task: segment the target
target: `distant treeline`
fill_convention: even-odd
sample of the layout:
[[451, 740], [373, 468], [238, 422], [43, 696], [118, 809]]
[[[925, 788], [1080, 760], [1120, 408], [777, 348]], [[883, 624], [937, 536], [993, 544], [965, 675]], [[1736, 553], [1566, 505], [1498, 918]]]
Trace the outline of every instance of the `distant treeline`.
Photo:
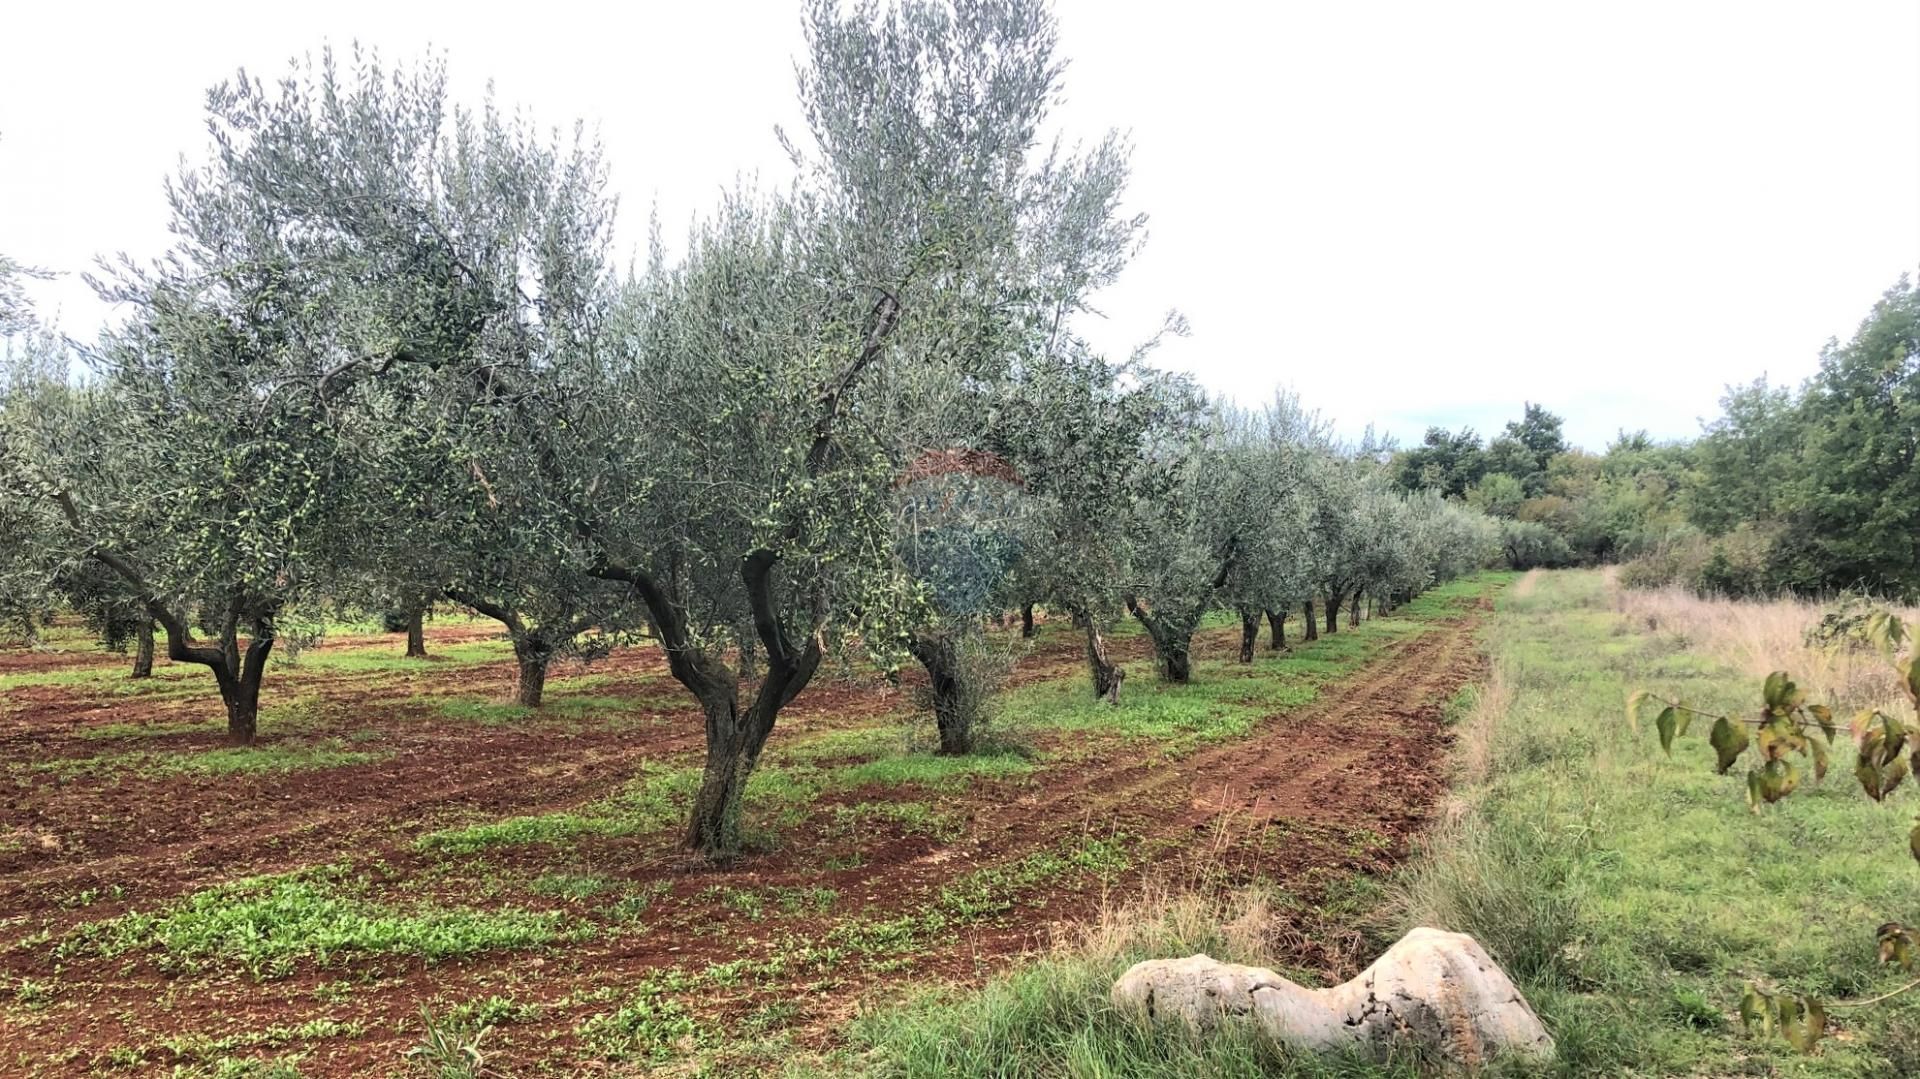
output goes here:
[[1419, 446], [1395, 454], [1395, 482], [1405, 490], [1436, 490], [1503, 520], [1508, 558], [1520, 567], [1624, 562], [1628, 582], [1639, 585], [1681, 584], [1700, 591], [1740, 595], [1858, 590], [1910, 599], [1920, 594], [1920, 326], [1920, 289], [1906, 275], [1878, 301], [1850, 342], [1831, 341], [1822, 353], [1819, 372], [1797, 388], [1773, 386], [1764, 379], [1728, 390], [1721, 415], [1691, 442], [1656, 442], [1643, 433], [1622, 433], [1599, 455], [1567, 446], [1559, 417], [1534, 404], [1489, 442], [1470, 429], [1429, 428]]

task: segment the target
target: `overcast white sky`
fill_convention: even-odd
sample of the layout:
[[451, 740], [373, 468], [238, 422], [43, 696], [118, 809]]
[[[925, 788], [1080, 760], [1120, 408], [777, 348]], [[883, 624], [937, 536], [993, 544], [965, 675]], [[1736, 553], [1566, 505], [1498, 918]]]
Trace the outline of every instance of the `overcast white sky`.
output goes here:
[[[1136, 145], [1133, 205], [1151, 215], [1151, 241], [1089, 330], [1098, 343], [1122, 352], [1177, 306], [1195, 329], [1158, 358], [1248, 402], [1290, 383], [1353, 432], [1370, 421], [1410, 442], [1430, 423], [1494, 430], [1531, 398], [1566, 416], [1573, 441], [1598, 449], [1620, 427], [1684, 437], [1715, 412], [1722, 386], [1764, 374], [1789, 383], [1809, 374], [1827, 337], [1849, 335], [1877, 295], [1920, 261], [1920, 5], [1913, 0], [1405, 3], [1060, 0], [1070, 99], [1060, 118], [1068, 132], [1130, 131]], [[801, 44], [792, 2], [454, 4], [341, 1], [329, 3], [30, 4], [9, 12], [0, 46], [0, 252], [56, 270], [79, 271], [102, 251], [155, 255], [167, 244], [161, 182], [181, 154], [203, 154], [203, 90], [241, 65], [274, 76], [294, 53], [359, 40], [397, 58], [443, 47], [467, 98], [493, 78], [502, 102], [524, 104], [543, 122], [599, 125], [623, 200], [622, 244], [639, 243], [653, 202], [673, 233], [739, 171], [784, 176], [771, 127], [792, 117], [792, 62]], [[71, 333], [84, 335], [107, 314], [73, 274], [35, 290]]]

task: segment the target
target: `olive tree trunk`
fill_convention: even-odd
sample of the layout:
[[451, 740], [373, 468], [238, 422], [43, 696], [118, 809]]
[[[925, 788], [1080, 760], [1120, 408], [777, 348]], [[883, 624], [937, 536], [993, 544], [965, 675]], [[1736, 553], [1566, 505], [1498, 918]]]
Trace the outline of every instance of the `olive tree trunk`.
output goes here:
[[515, 702], [523, 707], [538, 708], [542, 703], [547, 675], [552, 656], [551, 651], [544, 642], [533, 638], [516, 638], [513, 643], [517, 666]]
[[1325, 631], [1329, 634], [1336, 634], [1339, 629], [1339, 617], [1341, 610], [1343, 596], [1337, 593], [1328, 595], [1325, 607]]
[[1287, 616], [1286, 611], [1268, 611], [1266, 614], [1270, 629], [1270, 636], [1269, 649], [1275, 651], [1279, 651], [1285, 648], [1285, 631], [1284, 627]]
[[942, 633], [910, 637], [907, 647], [927, 672], [930, 682], [930, 692], [939, 742], [938, 753], [944, 755], [965, 755], [973, 752], [975, 713], [969, 702], [976, 697], [979, 688], [965, 685], [965, 673], [961, 668], [957, 643], [951, 636]]
[[258, 709], [260, 679], [256, 677], [251, 679], [236, 679], [229, 685], [222, 685], [222, 695], [228, 717], [228, 741], [235, 745], [250, 745], [257, 737]]
[[1261, 614], [1258, 610], [1244, 609], [1239, 612], [1242, 625], [1241, 643], [1239, 661], [1244, 664], [1252, 662], [1261, 624]]
[[[228, 715], [227, 738], [232, 745], [248, 745], [256, 741], [260, 690], [268, 657], [276, 640], [271, 617], [254, 617], [251, 626], [252, 633], [243, 653], [239, 647], [233, 621], [229, 621], [219, 649], [174, 649], [173, 634], [169, 631], [169, 654], [172, 659], [206, 663], [213, 672]], [[212, 653], [209, 657], [182, 656], [179, 651]]]
[[1309, 599], [1303, 602], [1304, 618], [1304, 639], [1310, 642], [1318, 639], [1318, 633], [1315, 606], [1313, 600]]
[[152, 677], [155, 650], [154, 623], [150, 618], [140, 621], [136, 631], [136, 646], [130, 678], [141, 679]]
[[[276, 634], [274, 623], [278, 605], [253, 597], [231, 596], [218, 646], [194, 645], [186, 619], [162, 601], [130, 561], [110, 549], [101, 546], [90, 553], [93, 558], [123, 579], [139, 598], [149, 618], [167, 633], [167, 655], [173, 662], [205, 665], [212, 671], [228, 714], [228, 740], [235, 745], [251, 744], [257, 733], [259, 690]], [[237, 626], [244, 615], [252, 632], [243, 655], [239, 649]], [[71, 522], [79, 521], [71, 499], [63, 494], [59, 499]], [[152, 625], [145, 627], [144, 642], [151, 645]]]
[[1129, 597], [1127, 601], [1128, 609], [1146, 630], [1155, 650], [1157, 669], [1161, 681], [1173, 684], [1185, 684], [1191, 681], [1190, 649], [1193, 627], [1198, 619], [1167, 618], [1136, 597]]
[[775, 717], [740, 707], [736, 685], [729, 679], [709, 685], [699, 696], [705, 718], [707, 755], [701, 783], [695, 795], [684, 840], [686, 846], [717, 860], [733, 857], [742, 849], [742, 799]]
[[751, 702], [744, 709], [740, 703], [741, 674], [696, 642], [686, 623], [685, 609], [657, 577], [639, 566], [598, 565], [591, 571], [596, 576], [630, 585], [645, 605], [668, 662], [670, 673], [700, 702], [704, 716], [707, 754], [700, 787], [696, 792], [682, 842], [713, 863], [731, 860], [741, 852], [743, 799], [749, 780], [781, 710], [809, 684], [824, 654], [819, 626], [797, 643], [782, 624], [771, 578], [778, 555], [762, 548], [742, 559], [740, 571], [753, 615], [755, 634], [766, 665]]
[[1117, 706], [1124, 672], [1109, 656], [1104, 637], [1091, 617], [1082, 619], [1086, 635], [1088, 660], [1095, 699], [1104, 698]]
[[1349, 620], [1349, 628], [1357, 627], [1361, 620], [1363, 591], [1357, 590], [1352, 595]]
[[1030, 639], [1036, 636], [1036, 630], [1034, 618], [1034, 603], [1025, 603], [1022, 610], [1022, 628], [1021, 635], [1023, 639]]
[[409, 613], [405, 656], [412, 658], [428, 658], [424, 638], [424, 608], [415, 607]]

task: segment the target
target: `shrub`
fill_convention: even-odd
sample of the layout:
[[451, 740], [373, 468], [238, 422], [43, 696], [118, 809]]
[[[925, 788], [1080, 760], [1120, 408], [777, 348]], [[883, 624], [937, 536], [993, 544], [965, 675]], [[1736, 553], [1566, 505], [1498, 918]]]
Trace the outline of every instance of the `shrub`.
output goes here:
[[1562, 536], [1545, 525], [1536, 522], [1508, 520], [1501, 522], [1501, 544], [1509, 567], [1517, 570], [1570, 565], [1574, 559], [1573, 553]]
[[1883, 619], [1891, 613], [1887, 608], [1860, 594], [1844, 594], [1824, 611], [1819, 621], [1803, 630], [1802, 641], [1806, 647], [1845, 652], [1863, 652], [1876, 650], [1877, 646], [1870, 631], [1871, 626], [1877, 619]]
[[1653, 589], [1676, 585], [1691, 589], [1695, 588], [1710, 555], [1710, 543], [1705, 537], [1695, 532], [1688, 531], [1663, 538], [1643, 553], [1624, 564], [1619, 575], [1621, 585], [1628, 588]]
[[1772, 570], [1773, 532], [1747, 523], [1743, 523], [1732, 531], [1714, 541], [1711, 550], [1696, 579], [1687, 584], [1700, 594], [1745, 597], [1765, 595], [1777, 590], [1775, 576]]

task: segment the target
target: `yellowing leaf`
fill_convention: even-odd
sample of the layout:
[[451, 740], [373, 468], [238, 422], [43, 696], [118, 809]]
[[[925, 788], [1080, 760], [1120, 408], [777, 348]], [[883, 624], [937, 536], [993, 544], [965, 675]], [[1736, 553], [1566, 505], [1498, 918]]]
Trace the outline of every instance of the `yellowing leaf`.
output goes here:
[[1788, 673], [1784, 671], [1774, 671], [1766, 677], [1763, 688], [1764, 703], [1770, 711], [1780, 708], [1785, 698], [1789, 681]]
[[1638, 714], [1643, 703], [1650, 695], [1648, 691], [1641, 690], [1631, 693], [1627, 699], [1625, 709], [1626, 717], [1630, 727], [1637, 735], [1638, 732]]
[[1812, 997], [1787, 997], [1779, 1001], [1780, 1024], [1782, 1036], [1795, 1048], [1803, 1053], [1811, 1053], [1824, 1033], [1826, 1019], [1824, 1009], [1818, 1000]]
[[1831, 744], [1837, 733], [1837, 729], [1831, 708], [1824, 705], [1811, 705], [1807, 710], [1813, 717], [1824, 735], [1827, 742]]
[[1715, 750], [1717, 755], [1716, 772], [1725, 775], [1749, 744], [1749, 737], [1741, 724], [1724, 717], [1717, 719], [1709, 735], [1710, 744]]
[[1760, 798], [1770, 804], [1776, 802], [1790, 794], [1797, 786], [1800, 774], [1791, 762], [1781, 757], [1767, 761], [1750, 772], [1750, 791], [1757, 791]]
[[1663, 709], [1656, 718], [1656, 727], [1663, 750], [1671, 757], [1671, 749], [1676, 729], [1677, 717], [1676, 710], [1670, 706]]
[[1766, 997], [1750, 982], [1744, 991], [1739, 1007], [1743, 1029], [1749, 1034], [1753, 1034], [1757, 1028], [1762, 1035], [1770, 1031], [1771, 1025]]

